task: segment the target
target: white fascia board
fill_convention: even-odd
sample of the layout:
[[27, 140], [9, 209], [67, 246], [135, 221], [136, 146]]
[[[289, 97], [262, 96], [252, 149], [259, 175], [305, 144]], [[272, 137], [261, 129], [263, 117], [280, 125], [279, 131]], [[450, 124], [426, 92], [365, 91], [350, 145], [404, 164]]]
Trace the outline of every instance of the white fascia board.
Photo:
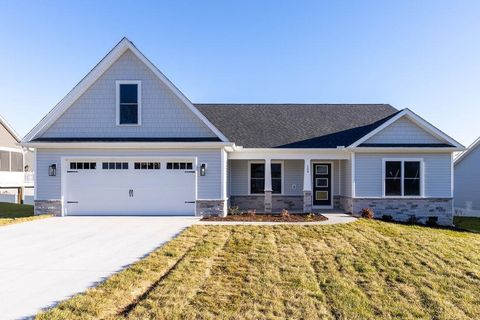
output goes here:
[[229, 141], [187, 98], [178, 88], [174, 86], [168, 78], [160, 72], [160, 70], [151, 63], [127, 38], [123, 38], [83, 79], [39, 122], [24, 138], [21, 142], [28, 142], [42, 134], [92, 85], [128, 50], [131, 50], [158, 78], [211, 130], [223, 141]]
[[34, 148], [57, 149], [64, 149], [79, 148], [77, 149], [87, 148], [98, 149], [96, 148], [105, 149], [162, 149], [166, 148], [173, 149], [187, 149], [224, 148], [233, 146], [233, 143], [227, 142], [74, 142], [70, 143], [64, 142], [24, 142], [21, 146]]
[[404, 116], [408, 118], [423, 129], [438, 138], [445, 141], [458, 148], [463, 150], [464, 146], [422, 118], [407, 108], [401, 111], [393, 117], [374, 130], [370, 132], [349, 146], [349, 148], [353, 148], [358, 146], [384, 129]]
[[286, 149], [274, 148], [270, 149], [266, 148], [257, 149], [253, 148], [238, 148], [233, 152], [229, 152], [228, 158], [232, 160], [239, 160], [248, 159], [252, 160], [269, 159], [328, 159], [334, 160], [339, 159], [349, 159], [349, 153], [344, 149]]
[[359, 147], [355, 148], [349, 148], [347, 149], [359, 153], [423, 153], [421, 152], [430, 153], [446, 153], [455, 152], [464, 150], [464, 148], [448, 147], [439, 147], [435, 148], [427, 147], [389, 147], [391, 148], [385, 147]]
[[464, 149], [464, 151], [455, 157], [454, 161], [454, 165], [457, 165], [463, 159], [480, 145], [480, 137], [476, 139], [468, 148]]
[[0, 122], [5, 128], [14, 138], [17, 142], [20, 142], [22, 140], [20, 136], [6, 120], [7, 119], [3, 118], [0, 114]]

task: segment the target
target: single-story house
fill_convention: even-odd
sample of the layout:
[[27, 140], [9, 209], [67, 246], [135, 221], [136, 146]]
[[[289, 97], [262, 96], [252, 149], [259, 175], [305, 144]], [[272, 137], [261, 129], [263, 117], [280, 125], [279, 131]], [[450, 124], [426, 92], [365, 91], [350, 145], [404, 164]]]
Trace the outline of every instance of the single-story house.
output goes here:
[[456, 157], [454, 161], [454, 203], [455, 215], [466, 216], [480, 216], [480, 147], [480, 138], [479, 138], [463, 152]]
[[24, 203], [26, 193], [32, 193], [33, 183], [33, 152], [20, 146], [21, 137], [18, 134], [6, 120], [0, 115], [0, 202], [11, 202]]
[[287, 209], [291, 212], [310, 212], [323, 209], [334, 209], [357, 213], [364, 207], [372, 207], [377, 216], [390, 215], [399, 220], [436, 217], [441, 224], [451, 224], [453, 209], [453, 152], [464, 150], [462, 145], [408, 109], [399, 110], [387, 104], [194, 104], [151, 63], [128, 39], [124, 38], [24, 137], [22, 144], [36, 149], [36, 179], [35, 214], [52, 212], [58, 215], [226, 215], [228, 207], [237, 206], [242, 210], [254, 209], [258, 212], [269, 213]]

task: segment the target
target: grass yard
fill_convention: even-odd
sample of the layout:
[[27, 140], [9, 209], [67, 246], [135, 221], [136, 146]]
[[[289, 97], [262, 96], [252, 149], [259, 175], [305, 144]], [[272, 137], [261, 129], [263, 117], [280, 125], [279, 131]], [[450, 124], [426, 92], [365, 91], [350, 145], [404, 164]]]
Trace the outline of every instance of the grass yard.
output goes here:
[[480, 318], [480, 234], [396, 224], [367, 220], [362, 220], [351, 224], [324, 226], [192, 226], [175, 239], [131, 267], [113, 276], [97, 287], [64, 302], [45, 313], [38, 315], [38, 319], [165, 319], [210, 319], [214, 318], [253, 319], [263, 318], [276, 319], [292, 318], [313, 319], [390, 319], [394, 318], [455, 319]]
[[34, 216], [33, 205], [24, 205], [0, 202], [0, 226], [14, 223], [18, 223], [23, 222], [49, 217], [48, 215], [40, 216]]
[[474, 232], [480, 232], [480, 218], [476, 217], [454, 217], [454, 223], [457, 227]]

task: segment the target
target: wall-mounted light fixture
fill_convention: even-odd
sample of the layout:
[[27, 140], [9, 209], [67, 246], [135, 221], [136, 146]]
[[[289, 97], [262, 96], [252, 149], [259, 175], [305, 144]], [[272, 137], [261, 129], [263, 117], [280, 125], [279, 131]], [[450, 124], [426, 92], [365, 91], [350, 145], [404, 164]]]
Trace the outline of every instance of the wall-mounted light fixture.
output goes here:
[[56, 164], [52, 164], [49, 166], [48, 175], [51, 176], [56, 176]]
[[200, 167], [200, 176], [204, 176], [206, 175], [207, 165], [206, 163], [202, 163]]

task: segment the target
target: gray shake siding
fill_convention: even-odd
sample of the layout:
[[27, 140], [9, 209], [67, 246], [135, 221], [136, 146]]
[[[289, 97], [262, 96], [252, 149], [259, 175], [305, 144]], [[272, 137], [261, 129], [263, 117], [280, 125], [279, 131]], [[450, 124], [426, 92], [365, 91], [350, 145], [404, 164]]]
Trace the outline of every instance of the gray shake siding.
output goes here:
[[474, 210], [480, 210], [480, 147], [476, 147], [459, 162], [454, 166], [455, 174], [454, 202], [455, 207], [467, 209], [468, 208]]
[[365, 197], [381, 197], [383, 185], [382, 158], [406, 159], [411, 158], [421, 158], [424, 162], [424, 175], [425, 197], [440, 198], [451, 198], [451, 153], [429, 154], [396, 154], [392, 153], [384, 154], [361, 154], [357, 153], [355, 156], [355, 196], [360, 198]]
[[[126, 51], [113, 65], [41, 136], [44, 137], [187, 137], [216, 137], [214, 133], [163, 84], [131, 51]], [[116, 80], [141, 80], [142, 122], [141, 126], [116, 126]]]
[[[153, 156], [166, 157], [171, 156], [175, 157], [190, 156], [198, 157], [198, 163], [208, 163], [207, 175], [203, 176], [198, 176], [198, 199], [221, 199], [221, 159], [220, 150], [210, 149], [206, 150], [192, 151], [176, 149], [168, 150], [133, 150], [117, 149], [105, 150], [60, 149], [37, 149], [37, 184], [42, 187], [37, 188], [37, 200], [57, 200], [61, 199], [61, 157], [117, 157], [115, 156], [140, 157], [144, 156], [149, 157]], [[48, 176], [48, 166], [54, 163], [58, 164], [57, 176]]]
[[366, 141], [365, 143], [439, 143], [444, 142], [437, 139], [429, 133], [419, 127], [411, 121], [405, 118], [401, 118]]

